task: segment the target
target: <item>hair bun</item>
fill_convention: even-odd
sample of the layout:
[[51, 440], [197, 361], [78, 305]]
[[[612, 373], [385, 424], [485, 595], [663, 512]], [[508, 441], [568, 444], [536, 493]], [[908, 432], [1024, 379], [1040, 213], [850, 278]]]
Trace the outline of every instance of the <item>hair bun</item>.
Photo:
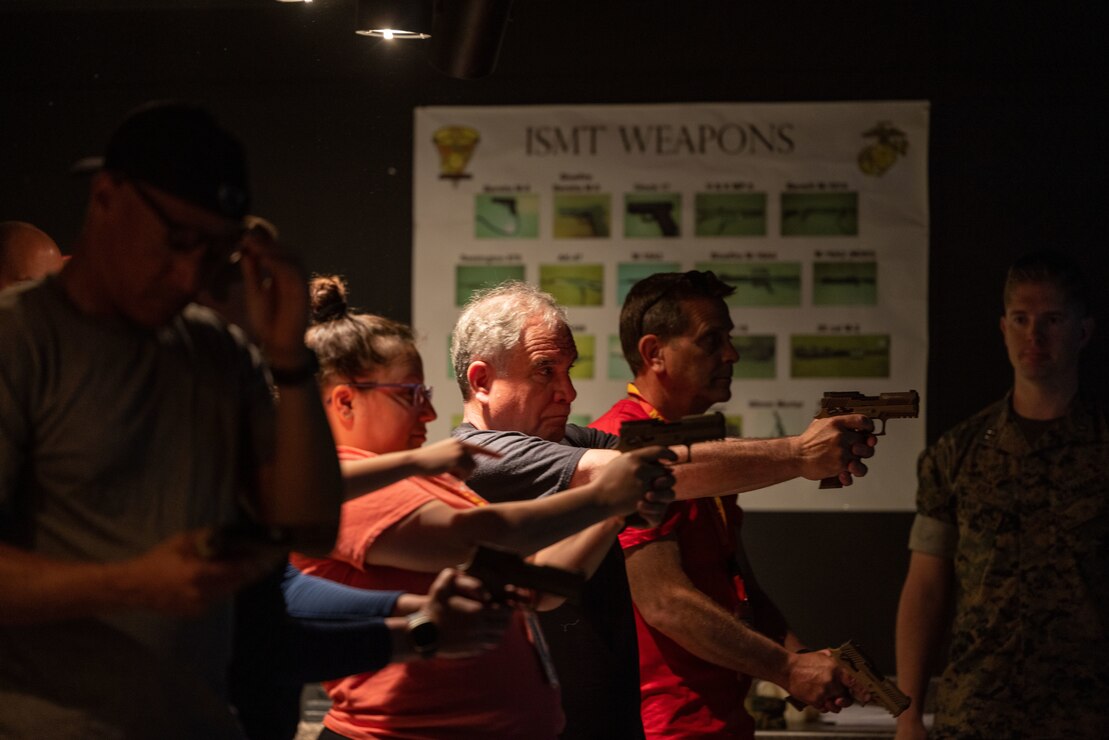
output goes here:
[[348, 308], [347, 299], [347, 286], [342, 277], [337, 275], [319, 276], [312, 279], [309, 285], [309, 291], [313, 323], [318, 324], [336, 320], [346, 317]]

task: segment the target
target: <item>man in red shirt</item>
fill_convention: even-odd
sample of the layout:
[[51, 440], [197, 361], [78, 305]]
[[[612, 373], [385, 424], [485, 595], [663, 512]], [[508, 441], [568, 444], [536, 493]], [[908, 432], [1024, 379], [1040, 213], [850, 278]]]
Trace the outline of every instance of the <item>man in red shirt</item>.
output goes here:
[[[661, 525], [653, 529], [625, 529], [620, 537], [633, 599], [639, 647], [642, 719], [647, 738], [678, 737], [753, 738], [755, 724], [742, 705], [753, 676], [788, 688], [834, 676], [840, 683], [846, 679], [826, 652], [796, 654], [802, 645], [772, 601], [761, 591], [746, 561], [740, 535], [743, 513], [732, 494], [674, 501]], [[735, 290], [708, 271], [656, 274], [637, 283], [628, 294], [619, 320], [622, 349], [635, 377], [626, 396], [590, 426], [618, 435], [622, 421], [653, 418], [673, 421], [730, 399], [732, 367], [739, 357], [731, 342], [732, 321], [724, 297]], [[846, 686], [840, 697], [817, 708], [835, 712], [851, 702]]]

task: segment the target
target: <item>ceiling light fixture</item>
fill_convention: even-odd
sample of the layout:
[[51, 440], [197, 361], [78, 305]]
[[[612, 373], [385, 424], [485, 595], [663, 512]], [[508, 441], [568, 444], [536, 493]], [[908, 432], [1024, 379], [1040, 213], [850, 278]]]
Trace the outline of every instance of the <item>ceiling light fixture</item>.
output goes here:
[[356, 34], [390, 40], [399, 40], [426, 39], [431, 37], [432, 13], [431, 0], [357, 0]]

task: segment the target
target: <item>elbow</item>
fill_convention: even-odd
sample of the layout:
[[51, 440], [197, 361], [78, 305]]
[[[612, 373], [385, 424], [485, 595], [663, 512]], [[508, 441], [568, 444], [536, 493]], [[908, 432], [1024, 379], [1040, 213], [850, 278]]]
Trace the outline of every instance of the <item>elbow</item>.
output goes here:
[[635, 606], [643, 620], [653, 629], [668, 635], [673, 633], [675, 621], [674, 616], [673, 604], [668, 605], [666, 599], [652, 598], [648, 599], [635, 600]]
[[566, 601], [566, 597], [548, 594], [541, 594], [533, 607], [537, 611], [550, 611], [563, 605]]
[[659, 610], [648, 615], [641, 613], [645, 622], [654, 629], [663, 634], [672, 637], [679, 633], [680, 624], [675, 620], [671, 619], [663, 610]]

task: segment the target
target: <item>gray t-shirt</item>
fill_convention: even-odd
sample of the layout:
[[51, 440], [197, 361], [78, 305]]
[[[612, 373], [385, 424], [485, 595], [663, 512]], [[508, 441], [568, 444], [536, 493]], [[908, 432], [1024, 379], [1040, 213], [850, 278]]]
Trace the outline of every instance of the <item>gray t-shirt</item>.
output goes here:
[[566, 436], [562, 442], [556, 443], [519, 432], [480, 430], [465, 422], [452, 431], [453, 436], [463, 441], [489, 448], [503, 455], [497, 459], [481, 456], [476, 456], [477, 467], [467, 480], [467, 484], [489, 501], [496, 502], [532, 499], [568, 488], [579, 461], [588, 449], [615, 449], [619, 442], [619, 437], [598, 430], [571, 425], [566, 425]]
[[[211, 311], [192, 305], [165, 327], [149, 331], [120, 320], [89, 317], [73, 307], [55, 278], [0, 292], [0, 541], [56, 559], [101, 562], [132, 558], [175, 532], [234, 521], [254, 480], [260, 462], [272, 456], [273, 404], [256, 354]], [[227, 603], [196, 619], [177, 619], [146, 612], [123, 612], [102, 618], [0, 628], [0, 737], [13, 728], [43, 730], [51, 737], [113, 737], [120, 732], [133, 736], [137, 726], [158, 737], [172, 736], [182, 711], [203, 726], [179, 730], [219, 737], [228, 712], [221, 698], [230, 648], [231, 606]], [[157, 729], [145, 725], [166, 710]]]

